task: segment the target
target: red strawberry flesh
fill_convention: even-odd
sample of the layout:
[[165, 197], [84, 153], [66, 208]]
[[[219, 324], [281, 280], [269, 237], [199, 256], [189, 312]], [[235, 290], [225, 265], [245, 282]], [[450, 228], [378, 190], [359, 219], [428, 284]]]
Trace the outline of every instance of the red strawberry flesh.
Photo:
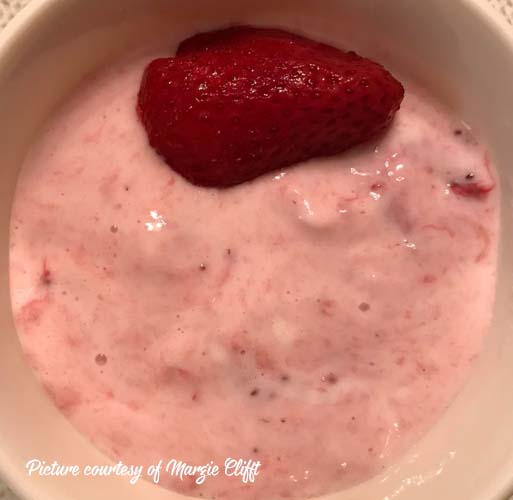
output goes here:
[[244, 27], [236, 27], [219, 31], [200, 34], [182, 42], [175, 57], [153, 60], [145, 70], [138, 101], [138, 112], [152, 146], [174, 170], [194, 184], [212, 187], [228, 187], [248, 181], [268, 172], [317, 157], [335, 155], [367, 140], [384, 130], [391, 122], [403, 99], [405, 89], [384, 67], [352, 52], [347, 52], [281, 30]]
[[452, 182], [450, 185], [451, 189], [456, 195], [469, 198], [482, 199], [486, 198], [490, 192], [496, 187], [492, 184], [486, 185], [481, 183], [473, 182]]

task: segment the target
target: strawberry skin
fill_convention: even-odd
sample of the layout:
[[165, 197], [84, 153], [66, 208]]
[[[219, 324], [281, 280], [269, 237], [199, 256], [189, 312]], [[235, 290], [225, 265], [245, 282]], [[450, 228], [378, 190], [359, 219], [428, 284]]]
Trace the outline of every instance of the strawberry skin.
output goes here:
[[243, 26], [197, 35], [181, 43], [175, 57], [156, 59], [145, 70], [138, 98], [138, 112], [152, 146], [174, 170], [196, 185], [212, 187], [228, 187], [248, 181], [268, 172], [319, 156], [335, 155], [378, 134], [390, 124], [404, 97], [403, 86], [383, 67], [352, 52], [346, 52], [281, 30], [252, 28]]

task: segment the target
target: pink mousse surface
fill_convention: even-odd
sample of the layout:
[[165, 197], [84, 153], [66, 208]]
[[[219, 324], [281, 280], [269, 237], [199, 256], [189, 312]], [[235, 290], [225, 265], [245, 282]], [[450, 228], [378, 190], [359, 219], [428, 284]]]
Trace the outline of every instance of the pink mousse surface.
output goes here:
[[489, 326], [494, 295], [498, 224], [498, 189], [479, 197], [463, 196], [448, 186], [473, 173], [473, 182], [491, 189], [496, 180], [486, 152], [470, 131], [407, 81], [405, 102], [388, 133], [351, 152], [329, 159], [318, 159], [227, 190], [203, 189], [186, 183], [154, 153], [136, 116], [136, 98], [142, 73], [149, 58], [124, 61], [88, 80], [52, 117], [33, 146], [22, 169], [13, 210], [11, 230], [11, 284], [14, 314], [22, 346], [32, 368], [58, 406], [80, 431], [111, 456], [132, 464], [146, 464], [176, 458], [192, 464], [223, 463], [227, 457], [260, 460], [263, 468], [253, 485], [222, 474], [201, 484], [164, 475], [163, 485], [190, 495], [231, 499], [302, 498], [348, 487], [376, 475], [397, 458], [436, 422], [461, 387]]

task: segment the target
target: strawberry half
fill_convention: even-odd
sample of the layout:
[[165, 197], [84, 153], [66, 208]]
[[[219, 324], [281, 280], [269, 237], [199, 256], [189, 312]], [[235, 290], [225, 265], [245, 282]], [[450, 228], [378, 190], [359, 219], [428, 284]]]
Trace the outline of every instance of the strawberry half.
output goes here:
[[200, 34], [182, 42], [175, 57], [156, 59], [145, 70], [138, 98], [138, 112], [152, 146], [174, 170], [194, 184], [213, 187], [228, 187], [248, 181], [268, 172], [319, 156], [335, 155], [378, 134], [390, 124], [404, 97], [403, 86], [383, 67], [352, 52], [347, 52], [281, 30], [246, 27], [237, 27], [208, 33]]

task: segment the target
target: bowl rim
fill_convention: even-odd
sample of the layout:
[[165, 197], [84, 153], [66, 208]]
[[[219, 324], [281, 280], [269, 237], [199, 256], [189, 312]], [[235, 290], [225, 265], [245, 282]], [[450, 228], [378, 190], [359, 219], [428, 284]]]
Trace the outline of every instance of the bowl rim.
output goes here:
[[[46, 15], [59, 4], [66, 0], [30, 0], [7, 24], [0, 33], [0, 76], [5, 69], [2, 65], [3, 60], [17, 43], [22, 43], [24, 34], [31, 26]], [[469, 11], [485, 25], [488, 30], [492, 31], [505, 48], [510, 51], [513, 65], [513, 24], [508, 23], [504, 15], [494, 8], [489, 0], [450, 0], [459, 2], [461, 6]], [[23, 473], [10, 465], [8, 460], [0, 451], [0, 479], [21, 499], [31, 500], [39, 497], [30, 482], [22, 480]], [[513, 500], [513, 460], [511, 464], [505, 464], [505, 468], [510, 470], [509, 474], [504, 474], [504, 471], [498, 471], [495, 483], [494, 490], [490, 492], [489, 500]]]

